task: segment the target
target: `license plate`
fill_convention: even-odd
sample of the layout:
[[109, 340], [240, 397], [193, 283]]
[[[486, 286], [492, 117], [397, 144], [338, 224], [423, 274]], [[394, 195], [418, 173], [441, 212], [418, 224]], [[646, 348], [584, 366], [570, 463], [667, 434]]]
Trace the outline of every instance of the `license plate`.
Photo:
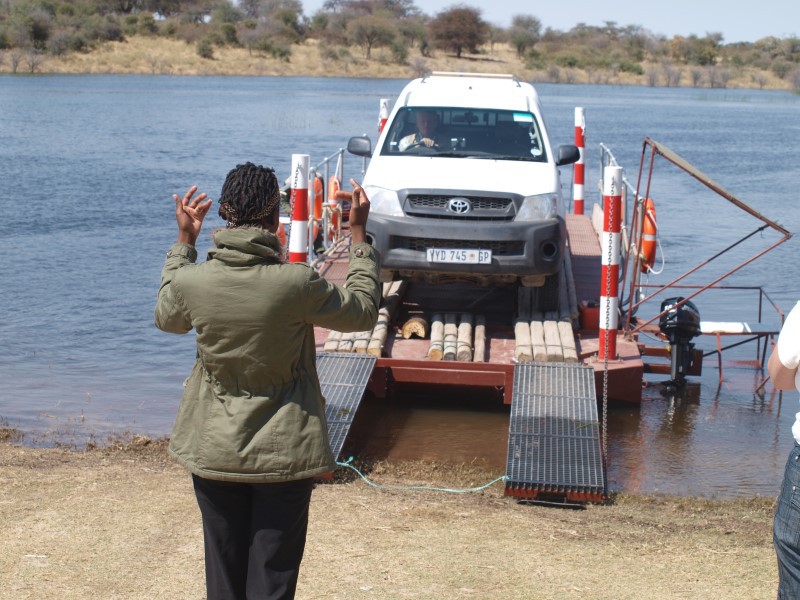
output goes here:
[[492, 250], [470, 249], [449, 249], [427, 248], [426, 251], [428, 262], [437, 263], [460, 264], [491, 264], [492, 260]]

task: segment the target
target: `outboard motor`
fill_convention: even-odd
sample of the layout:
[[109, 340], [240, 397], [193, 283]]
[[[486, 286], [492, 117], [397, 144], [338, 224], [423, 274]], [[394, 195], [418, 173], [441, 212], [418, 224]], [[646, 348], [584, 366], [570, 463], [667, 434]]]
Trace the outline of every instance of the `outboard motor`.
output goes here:
[[698, 310], [692, 302], [686, 301], [678, 307], [677, 304], [684, 301], [684, 297], [675, 297], [664, 300], [661, 305], [662, 316], [659, 322], [659, 328], [669, 341], [670, 345], [671, 365], [671, 384], [681, 388], [685, 383], [685, 375], [693, 360], [694, 344], [690, 341], [700, 334], [700, 315]]

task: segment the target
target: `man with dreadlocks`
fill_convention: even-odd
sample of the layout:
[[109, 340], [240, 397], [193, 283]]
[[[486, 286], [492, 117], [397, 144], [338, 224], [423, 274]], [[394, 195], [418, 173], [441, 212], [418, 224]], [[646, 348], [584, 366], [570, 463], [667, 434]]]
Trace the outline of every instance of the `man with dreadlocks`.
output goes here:
[[314, 324], [344, 332], [368, 330], [376, 323], [381, 292], [378, 280], [379, 256], [364, 238], [370, 203], [362, 188], [355, 183], [350, 214], [351, 245], [346, 287], [332, 285], [303, 263], [284, 264], [278, 237], [280, 191], [274, 171], [248, 162], [230, 171], [221, 190], [219, 213], [228, 226], [213, 233], [214, 245], [204, 263], [196, 264], [195, 243], [212, 202], [193, 185], [182, 198], [173, 195], [179, 237], [166, 256], [155, 313], [156, 327], [175, 334], [196, 330], [197, 358], [183, 395], [169, 443], [169, 453], [191, 472], [203, 522], [208, 599], [293, 599], [305, 543], [313, 477], [332, 471], [335, 465], [328, 441], [323, 399], [315, 367]]

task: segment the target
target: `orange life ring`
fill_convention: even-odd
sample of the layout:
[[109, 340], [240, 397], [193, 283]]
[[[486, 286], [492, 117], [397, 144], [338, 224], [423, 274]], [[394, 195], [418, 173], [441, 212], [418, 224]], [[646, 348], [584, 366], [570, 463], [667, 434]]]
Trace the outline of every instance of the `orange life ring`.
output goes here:
[[653, 200], [650, 198], [646, 198], [643, 207], [643, 225], [641, 245], [641, 269], [644, 274], [652, 270], [655, 261], [657, 241], [657, 235], [656, 212]]
[[[329, 179], [328, 184], [328, 199], [331, 205], [335, 206], [339, 206], [339, 201], [336, 194], [340, 191], [341, 187], [339, 179], [336, 175], [332, 175]], [[334, 210], [331, 216], [331, 231], [335, 234], [339, 226], [339, 213]]]
[[314, 191], [313, 214], [314, 221], [313, 230], [313, 237], [312, 242], [317, 239], [320, 229], [319, 223], [321, 222], [322, 216], [322, 208], [324, 193], [324, 182], [320, 176], [316, 176], [314, 180]]
[[286, 231], [283, 223], [279, 223], [278, 230], [277, 228], [276, 234], [281, 244], [282, 248], [285, 248], [287, 243]]

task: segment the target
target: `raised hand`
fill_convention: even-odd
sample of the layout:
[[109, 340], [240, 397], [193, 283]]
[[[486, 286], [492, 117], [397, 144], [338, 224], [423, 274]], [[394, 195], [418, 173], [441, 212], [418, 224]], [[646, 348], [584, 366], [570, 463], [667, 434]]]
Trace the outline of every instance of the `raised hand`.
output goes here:
[[365, 191], [355, 180], [351, 178], [350, 182], [353, 187], [349, 219], [352, 241], [354, 244], [366, 241], [366, 235], [365, 231], [370, 207], [370, 202]]
[[173, 198], [176, 206], [176, 219], [178, 226], [178, 243], [182, 243], [194, 245], [200, 233], [203, 222], [211, 206], [212, 202], [209, 198], [208, 201], [206, 192], [193, 197], [197, 190], [197, 186], [191, 186], [181, 199], [177, 194], [173, 194]]

